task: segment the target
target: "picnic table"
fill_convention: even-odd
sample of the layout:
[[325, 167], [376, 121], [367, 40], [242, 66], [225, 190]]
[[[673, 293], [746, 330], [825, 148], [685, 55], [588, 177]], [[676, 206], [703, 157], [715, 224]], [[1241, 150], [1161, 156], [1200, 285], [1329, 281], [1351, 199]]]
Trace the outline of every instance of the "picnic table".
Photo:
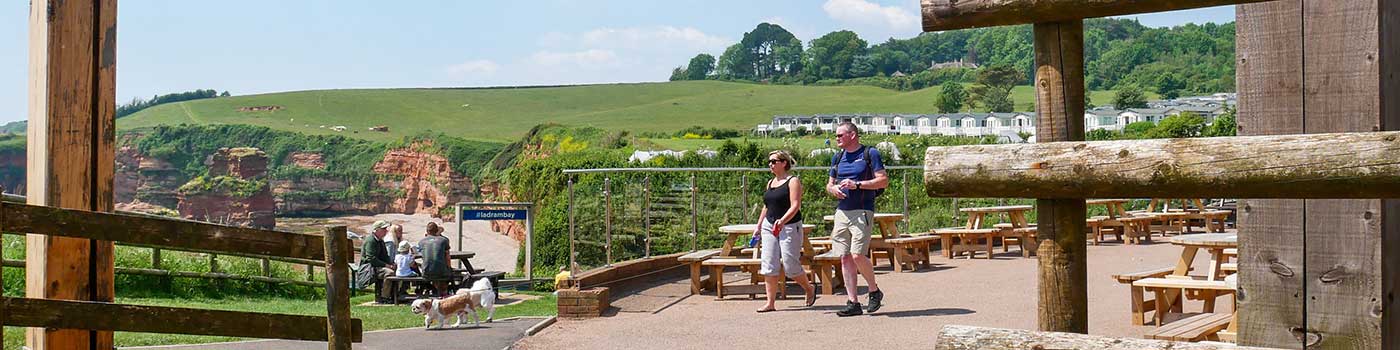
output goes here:
[[[992, 247], [993, 240], [997, 237], [1001, 237], [1003, 248], [1007, 247], [1007, 237], [1015, 238], [1022, 247], [1024, 256], [1029, 256], [1031, 251], [1035, 251], [1035, 244], [1028, 233], [1018, 236], [1012, 235], [1019, 230], [1029, 228], [1029, 224], [1023, 213], [1034, 209], [1031, 205], [1011, 205], [1005, 206], [962, 208], [958, 211], [969, 214], [963, 229], [936, 230], [941, 234], [941, 244], [945, 257], [951, 259], [955, 253], [966, 251], [974, 255], [976, 251], [985, 250], [987, 254], [987, 259], [991, 259], [993, 254]], [[1008, 222], [1001, 224], [990, 231], [981, 228], [987, 216], [1005, 214]], [[985, 240], [985, 244], [968, 244], [966, 240]], [[959, 243], [952, 242], [955, 237], [959, 239]]]
[[1172, 275], [1181, 276], [1186, 276], [1194, 259], [1201, 249], [1207, 250], [1210, 256], [1210, 263], [1208, 267], [1207, 280], [1218, 280], [1222, 277], [1219, 273], [1221, 264], [1224, 263], [1224, 253], [1226, 249], [1237, 248], [1237, 234], [1201, 234], [1181, 235], [1173, 237], [1168, 241], [1173, 244], [1181, 246], [1183, 250]]
[[[1178, 261], [1171, 273], [1163, 278], [1154, 278], [1141, 280], [1133, 284], [1157, 289], [1156, 305], [1156, 316], [1159, 326], [1169, 309], [1179, 311], [1178, 303], [1183, 291], [1195, 293], [1195, 298], [1204, 300], [1203, 313], [1213, 313], [1216, 296], [1225, 293], [1233, 293], [1236, 288], [1234, 283], [1225, 280], [1220, 268], [1225, 258], [1225, 250], [1230, 249], [1237, 249], [1237, 234], [1193, 234], [1172, 237], [1168, 242], [1182, 247], [1182, 252]], [[1188, 275], [1195, 258], [1202, 249], [1208, 252], [1210, 259], [1207, 272], [1203, 279], [1198, 279]]]
[[1107, 209], [1107, 216], [1111, 219], [1115, 219], [1122, 217], [1130, 216], [1125, 209], [1125, 204], [1131, 201], [1127, 199], [1091, 199], [1086, 201], [1086, 205], [1104, 205]]
[[971, 208], [961, 208], [959, 212], [968, 213], [968, 218], [966, 224], [966, 229], [975, 229], [980, 228], [986, 215], [991, 214], [1006, 214], [1013, 228], [1020, 228], [1029, 226], [1023, 212], [1033, 210], [1033, 206], [1029, 205], [1011, 205], [1009, 206], [981, 207]]

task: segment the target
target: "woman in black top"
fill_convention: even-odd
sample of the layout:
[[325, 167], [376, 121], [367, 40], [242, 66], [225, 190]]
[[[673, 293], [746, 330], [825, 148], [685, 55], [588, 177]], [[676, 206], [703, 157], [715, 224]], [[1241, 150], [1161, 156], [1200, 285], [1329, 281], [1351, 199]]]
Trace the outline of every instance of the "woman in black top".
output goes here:
[[805, 275], [800, 259], [802, 255], [804, 238], [802, 228], [801, 204], [802, 190], [800, 180], [789, 174], [794, 159], [786, 152], [780, 150], [771, 152], [768, 157], [769, 168], [775, 177], [768, 182], [763, 196], [765, 204], [761, 216], [762, 220], [757, 226], [754, 234], [761, 237], [761, 245], [760, 252], [761, 264], [759, 273], [765, 276], [766, 305], [756, 312], [767, 312], [775, 310], [774, 303], [778, 289], [782, 286], [784, 279], [780, 272], [798, 283], [806, 292], [805, 306], [811, 306], [815, 300], [815, 290]]

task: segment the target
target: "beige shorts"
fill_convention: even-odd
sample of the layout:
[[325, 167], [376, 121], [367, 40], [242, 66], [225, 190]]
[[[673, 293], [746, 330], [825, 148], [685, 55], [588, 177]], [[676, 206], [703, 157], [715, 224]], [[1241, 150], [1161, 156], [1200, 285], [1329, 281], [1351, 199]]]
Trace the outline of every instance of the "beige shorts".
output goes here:
[[865, 256], [869, 256], [869, 243], [871, 239], [871, 231], [873, 219], [873, 212], [868, 210], [837, 210], [834, 216], [834, 227], [832, 236], [833, 244], [832, 249], [840, 255], [846, 255], [851, 254]]

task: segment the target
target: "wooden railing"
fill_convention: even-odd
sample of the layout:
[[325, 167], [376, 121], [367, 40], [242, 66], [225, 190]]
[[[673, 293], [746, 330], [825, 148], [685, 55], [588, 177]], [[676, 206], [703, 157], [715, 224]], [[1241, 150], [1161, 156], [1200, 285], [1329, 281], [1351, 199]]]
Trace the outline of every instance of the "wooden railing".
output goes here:
[[332, 349], [350, 349], [350, 343], [362, 341], [362, 321], [350, 318], [348, 265], [352, 249], [343, 226], [327, 228], [322, 236], [234, 227], [187, 221], [113, 213], [104, 213], [0, 202], [0, 230], [19, 233], [69, 237], [118, 242], [159, 248], [325, 261], [328, 317], [129, 305], [101, 302], [4, 297], [0, 303], [0, 324], [11, 326], [241, 337], [298, 340], [327, 341]]

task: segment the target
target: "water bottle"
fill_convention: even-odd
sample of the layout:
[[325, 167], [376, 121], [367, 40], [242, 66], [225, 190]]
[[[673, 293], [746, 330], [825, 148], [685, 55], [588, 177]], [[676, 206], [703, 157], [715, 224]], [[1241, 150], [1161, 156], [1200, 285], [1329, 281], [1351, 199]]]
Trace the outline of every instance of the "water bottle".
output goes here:
[[759, 243], [761, 238], [757, 235], [753, 235], [747, 246], [751, 248], [756, 247]]

